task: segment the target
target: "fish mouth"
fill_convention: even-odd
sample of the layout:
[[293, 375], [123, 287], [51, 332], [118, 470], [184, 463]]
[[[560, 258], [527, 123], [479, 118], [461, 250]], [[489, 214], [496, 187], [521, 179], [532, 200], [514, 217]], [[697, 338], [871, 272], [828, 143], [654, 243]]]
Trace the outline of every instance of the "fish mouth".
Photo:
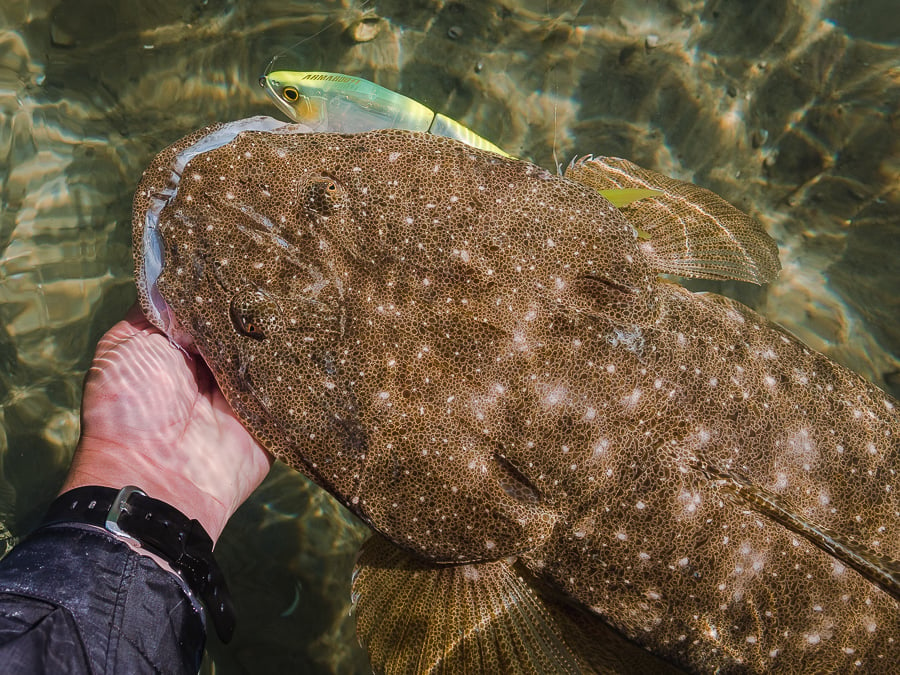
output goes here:
[[147, 319], [167, 335], [173, 342], [186, 349], [192, 348], [193, 340], [187, 331], [180, 326], [174, 313], [159, 289], [158, 282], [165, 267], [165, 246], [159, 227], [162, 211], [175, 199], [185, 167], [195, 157], [219, 148], [231, 142], [241, 133], [247, 131], [256, 131], [282, 133], [309, 133], [313, 130], [301, 124], [283, 122], [267, 116], [257, 116], [223, 124], [176, 153], [168, 165], [168, 173], [164, 170], [155, 175], [166, 177], [154, 185], [140, 185], [146, 196], [146, 208], [144, 212], [135, 214], [135, 218], [140, 218], [140, 241], [135, 242], [136, 254], [140, 257], [136, 264], [135, 280]]

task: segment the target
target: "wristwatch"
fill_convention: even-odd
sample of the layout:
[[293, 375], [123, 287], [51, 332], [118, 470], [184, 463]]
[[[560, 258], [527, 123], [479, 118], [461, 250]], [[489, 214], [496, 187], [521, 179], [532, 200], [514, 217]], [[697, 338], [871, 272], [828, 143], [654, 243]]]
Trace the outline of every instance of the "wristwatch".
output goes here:
[[135, 541], [143, 548], [164, 559], [203, 603], [219, 637], [225, 643], [229, 642], [233, 634], [235, 623], [234, 607], [222, 572], [212, 554], [213, 542], [197, 519], [190, 519], [171, 505], [148, 496], [139, 487], [127, 486], [120, 489], [97, 486], [85, 486], [70, 490], [59, 496], [50, 506], [41, 526], [63, 523], [84, 523], [103, 528], [121, 537]]

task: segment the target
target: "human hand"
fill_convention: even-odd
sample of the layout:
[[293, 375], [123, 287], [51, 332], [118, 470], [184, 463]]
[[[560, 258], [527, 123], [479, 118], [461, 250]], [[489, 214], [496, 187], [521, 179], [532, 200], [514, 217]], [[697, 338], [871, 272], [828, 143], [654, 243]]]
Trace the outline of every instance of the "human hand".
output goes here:
[[215, 542], [231, 515], [263, 480], [273, 460], [240, 424], [200, 356], [186, 354], [170, 343], [167, 337], [147, 321], [137, 305], [102, 337], [85, 382], [81, 418], [81, 436], [71, 467], [61, 492], [85, 485], [99, 485], [119, 488], [129, 484], [138, 486], [151, 497], [165, 501], [200, 523]]

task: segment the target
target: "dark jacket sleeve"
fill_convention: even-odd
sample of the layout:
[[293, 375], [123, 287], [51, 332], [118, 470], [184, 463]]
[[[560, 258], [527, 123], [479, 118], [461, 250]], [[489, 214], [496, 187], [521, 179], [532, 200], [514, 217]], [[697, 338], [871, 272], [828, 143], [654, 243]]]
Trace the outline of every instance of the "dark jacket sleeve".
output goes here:
[[94, 673], [196, 673], [200, 667], [206, 636], [202, 608], [176, 576], [160, 567], [155, 561], [132, 550], [127, 544], [99, 528], [86, 525], [60, 524], [41, 528], [16, 547], [0, 564], [0, 661], [3, 673]]

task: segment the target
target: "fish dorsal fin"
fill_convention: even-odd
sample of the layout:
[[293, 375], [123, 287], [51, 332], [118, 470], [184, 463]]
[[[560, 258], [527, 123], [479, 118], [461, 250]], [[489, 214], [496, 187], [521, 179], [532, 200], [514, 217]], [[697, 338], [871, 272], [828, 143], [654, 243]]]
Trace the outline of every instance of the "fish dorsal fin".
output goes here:
[[507, 561], [460, 565], [438, 565], [417, 559], [377, 534], [364, 543], [353, 577], [353, 603], [359, 640], [368, 650], [372, 667], [376, 673], [563, 673], [581, 673], [581, 664], [566, 644], [560, 630], [538, 596], [514, 571]]
[[594, 188], [601, 192], [647, 190], [659, 191], [658, 195], [640, 197], [619, 208], [639, 232], [644, 233], [640, 245], [652, 266], [659, 272], [681, 276], [724, 280], [730, 279], [762, 284], [774, 279], [780, 269], [777, 246], [758, 222], [740, 211], [714, 193], [691, 183], [677, 180], [638, 166], [624, 159], [588, 156], [573, 161], [564, 173], [566, 177]]
[[898, 600], [900, 600], [900, 562], [876, 552], [851, 538], [810, 521], [800, 515], [798, 510], [780, 496], [753, 484], [735, 473], [704, 466], [699, 469], [736, 501], [775, 521], [804, 538], [817, 547], [858, 572]]

